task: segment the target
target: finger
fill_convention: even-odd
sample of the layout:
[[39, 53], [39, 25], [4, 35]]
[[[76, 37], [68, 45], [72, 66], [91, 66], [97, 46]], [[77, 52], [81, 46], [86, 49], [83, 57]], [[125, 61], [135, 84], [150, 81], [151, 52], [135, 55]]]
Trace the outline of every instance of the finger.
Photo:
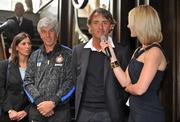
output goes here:
[[44, 103], [42, 102], [37, 105], [38, 107], [42, 105]]
[[17, 121], [19, 121], [23, 118], [21, 116]]

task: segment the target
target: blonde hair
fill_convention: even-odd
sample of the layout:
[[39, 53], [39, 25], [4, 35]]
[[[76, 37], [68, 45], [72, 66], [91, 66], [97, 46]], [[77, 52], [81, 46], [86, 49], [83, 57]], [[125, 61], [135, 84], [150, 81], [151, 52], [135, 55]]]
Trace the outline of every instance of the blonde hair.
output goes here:
[[132, 9], [129, 13], [129, 26], [131, 26], [135, 31], [137, 35], [137, 37], [142, 44], [147, 45], [151, 44], [155, 42], [161, 43], [163, 37], [162, 34], [161, 29], [161, 25], [159, 17], [157, 11], [152, 7], [148, 5], [141, 5]]

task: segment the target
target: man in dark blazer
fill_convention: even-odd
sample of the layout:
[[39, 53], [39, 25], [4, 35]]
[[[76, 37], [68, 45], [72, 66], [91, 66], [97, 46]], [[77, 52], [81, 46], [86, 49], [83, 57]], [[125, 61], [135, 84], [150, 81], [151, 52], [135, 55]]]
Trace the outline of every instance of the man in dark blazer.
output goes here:
[[5, 41], [6, 47], [6, 52], [8, 52], [8, 48], [9, 48], [14, 37], [16, 35], [21, 32], [25, 32], [29, 34], [31, 38], [33, 38], [34, 32], [33, 26], [33, 22], [30, 20], [24, 17], [23, 16], [25, 11], [24, 8], [23, 4], [21, 2], [17, 2], [15, 5], [15, 11], [14, 9], [15, 14], [16, 15], [7, 19], [11, 19], [14, 20], [16, 25], [12, 25], [16, 27], [17, 28], [12, 27], [14, 28], [8, 28], [4, 31], [6, 32], [4, 33], [7, 38]]
[[[130, 56], [129, 49], [127, 46], [120, 44], [116, 45], [116, 49], [111, 37], [109, 35], [113, 29], [115, 24], [115, 21], [112, 16], [110, 12], [106, 10], [101, 8], [96, 8], [89, 17], [87, 25], [88, 25], [89, 31], [93, 37], [86, 43], [78, 45], [73, 48], [73, 64], [72, 68], [73, 74], [73, 80], [76, 81], [75, 105], [75, 118], [77, 122], [87, 122], [91, 121], [96, 122], [125, 122], [125, 114], [126, 108], [125, 104], [128, 96], [117, 82], [110, 65], [109, 58], [107, 55], [107, 52], [102, 52], [100, 45], [100, 41], [104, 40], [109, 41], [112, 45], [117, 54], [118, 59], [121, 66], [125, 68], [129, 62]], [[105, 36], [108, 39], [100, 39]]]

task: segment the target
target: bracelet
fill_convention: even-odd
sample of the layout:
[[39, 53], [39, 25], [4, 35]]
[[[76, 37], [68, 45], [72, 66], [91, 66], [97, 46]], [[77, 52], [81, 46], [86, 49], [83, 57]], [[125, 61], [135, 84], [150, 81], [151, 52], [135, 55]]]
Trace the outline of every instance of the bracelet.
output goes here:
[[118, 61], [115, 61], [110, 63], [111, 65], [112, 70], [113, 69], [120, 66]]

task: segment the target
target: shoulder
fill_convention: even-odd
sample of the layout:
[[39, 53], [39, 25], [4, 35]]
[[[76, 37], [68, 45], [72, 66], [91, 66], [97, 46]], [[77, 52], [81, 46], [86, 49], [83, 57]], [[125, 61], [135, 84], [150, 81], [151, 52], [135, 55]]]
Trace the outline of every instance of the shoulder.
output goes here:
[[38, 49], [34, 51], [33, 51], [31, 55], [36, 55], [41, 52], [41, 48]]
[[61, 49], [62, 49], [63, 53], [70, 54], [68, 55], [72, 54], [72, 49], [69, 47], [64, 45], [60, 45]]
[[38, 56], [41, 52], [41, 48], [40, 48], [36, 50], [31, 53], [29, 60], [36, 60]]
[[84, 46], [88, 43], [86, 42], [87, 43], [82, 43], [78, 44], [73, 47], [73, 51], [76, 50], [80, 50], [84, 49]]
[[147, 53], [147, 55], [152, 56], [156, 56], [156, 57], [164, 55], [163, 54], [160, 48], [158, 47], [153, 47], [146, 51]]
[[0, 61], [0, 72], [2, 72], [6, 71], [6, 70], [8, 66], [9, 60], [8, 59]]
[[148, 50], [146, 52], [144, 56], [146, 57], [144, 57], [145, 61], [146, 62], [153, 62], [151, 63], [155, 62], [159, 64], [166, 59], [165, 58], [165, 57], [162, 51], [159, 47], [153, 47]]
[[8, 19], [6, 20], [11, 19], [15, 20], [17, 18], [14, 16], [7, 18]]

